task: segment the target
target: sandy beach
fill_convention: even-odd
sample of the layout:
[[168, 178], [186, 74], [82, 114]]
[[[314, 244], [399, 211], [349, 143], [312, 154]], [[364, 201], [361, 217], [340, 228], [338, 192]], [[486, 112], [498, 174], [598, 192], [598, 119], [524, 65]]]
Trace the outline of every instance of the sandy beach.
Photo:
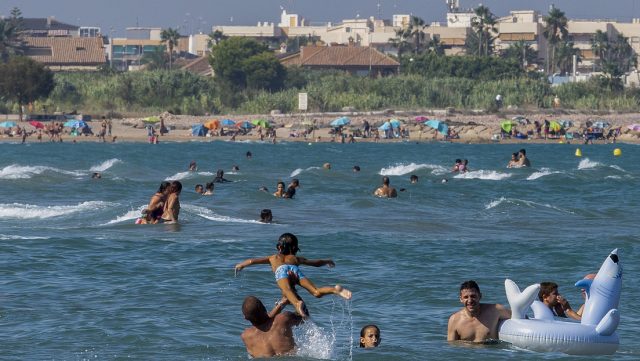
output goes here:
[[[365, 119], [375, 128], [390, 119], [399, 119], [410, 133], [408, 138], [379, 139], [355, 137], [355, 141], [382, 142], [417, 141], [425, 142], [445, 140], [443, 135], [415, 120], [416, 116], [420, 116], [445, 121], [460, 137], [448, 141], [464, 143], [487, 143], [492, 142], [523, 143], [568, 142], [579, 143], [583, 142], [581, 138], [567, 140], [563, 138], [545, 139], [534, 136], [527, 139], [503, 138], [496, 139], [500, 133], [500, 122], [518, 116], [524, 116], [532, 123], [528, 125], [517, 125], [516, 129], [523, 133], [534, 130], [533, 121], [556, 120], [568, 120], [574, 123], [566, 131], [581, 134], [586, 127], [587, 121], [607, 121], [611, 126], [604, 131], [621, 126], [621, 133], [615, 141], [625, 143], [640, 143], [640, 133], [628, 129], [629, 125], [640, 122], [640, 114], [635, 113], [619, 114], [602, 114], [598, 115], [567, 112], [531, 113], [508, 112], [495, 114], [482, 114], [458, 113], [448, 110], [434, 110], [422, 112], [409, 112], [397, 111], [357, 113], [353, 112], [328, 113], [254, 115], [225, 115], [203, 116], [175, 115], [169, 113], [157, 114], [162, 117], [169, 132], [159, 137], [159, 141], [181, 142], [194, 141], [231, 141], [231, 135], [198, 137], [191, 135], [191, 125], [202, 124], [214, 119], [232, 119], [236, 121], [259, 119], [268, 119], [276, 129], [276, 141], [341, 142], [341, 137], [336, 138], [330, 133], [331, 127], [329, 123], [338, 117], [345, 116], [351, 120], [351, 124], [345, 127], [345, 132], [348, 136], [352, 131], [361, 128]], [[123, 142], [149, 142], [148, 131], [143, 117], [111, 119], [112, 127], [111, 136], [107, 136], [107, 141]], [[101, 141], [96, 135], [100, 130], [100, 119], [95, 119], [88, 123], [95, 136], [74, 136], [69, 133], [70, 129], [65, 128], [62, 141], [91, 142]], [[254, 128], [246, 135], [236, 135], [235, 141], [260, 140], [258, 130]], [[17, 141], [20, 137], [2, 134], [0, 141]], [[311, 124], [316, 124], [316, 130], [311, 134], [304, 136], [304, 132]], [[19, 126], [31, 131], [35, 128], [27, 122], [17, 122]], [[26, 142], [37, 142], [36, 133], [27, 138]], [[42, 141], [48, 141], [48, 136], [43, 134]], [[264, 137], [264, 141], [273, 142], [272, 138]], [[156, 123], [154, 128], [159, 129], [160, 124]], [[605, 143], [605, 140], [599, 140], [595, 143]]]

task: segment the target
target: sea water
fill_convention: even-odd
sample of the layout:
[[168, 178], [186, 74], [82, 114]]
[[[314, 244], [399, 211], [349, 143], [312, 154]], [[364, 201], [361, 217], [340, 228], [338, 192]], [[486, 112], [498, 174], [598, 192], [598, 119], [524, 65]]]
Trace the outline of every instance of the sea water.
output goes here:
[[[574, 157], [576, 145], [482, 145], [409, 143], [371, 144], [210, 142], [144, 144], [64, 143], [0, 144], [0, 358], [8, 360], [245, 360], [249, 357], [238, 335], [248, 326], [240, 311], [245, 296], [256, 295], [270, 308], [280, 295], [269, 266], [250, 266], [234, 278], [233, 265], [247, 258], [273, 254], [278, 236], [289, 231], [299, 236], [302, 257], [334, 259], [336, 268], [303, 268], [316, 285], [342, 284], [354, 292], [351, 302], [328, 296], [317, 300], [302, 290], [313, 320], [295, 330], [299, 359], [378, 360], [575, 359], [567, 355], [528, 353], [505, 345], [481, 346], [450, 345], [445, 341], [448, 316], [459, 309], [458, 290], [460, 282], [474, 278], [482, 288], [483, 301], [506, 304], [504, 278], [511, 278], [522, 287], [541, 281], [554, 281], [576, 310], [583, 301], [573, 284], [585, 274], [595, 272], [612, 249], [620, 248], [624, 274], [621, 302], [620, 347], [615, 359], [636, 360], [640, 358], [639, 270], [638, 223], [640, 196], [640, 148], [635, 145], [581, 145], [583, 158]], [[182, 181], [180, 223], [176, 225], [134, 225], [134, 221], [162, 180]], [[376, 350], [358, 349], [360, 327], [372, 323], [380, 326], [382, 342]], [[294, 199], [277, 199], [258, 188], [265, 185], [272, 193], [279, 180], [287, 182], [294, 176], [302, 183]], [[212, 198], [195, 194], [193, 186], [211, 181], [219, 168], [232, 183], [216, 184]], [[371, 195], [385, 174], [400, 192], [398, 199], [378, 199]], [[533, 167], [526, 169], [506, 169], [511, 153], [525, 146]], [[456, 158], [469, 159], [469, 173], [449, 173]], [[273, 210], [274, 224], [261, 224], [257, 220], [263, 207]], [[191, 160], [198, 162], [198, 172], [186, 171]], [[420, 178], [416, 185], [408, 181], [412, 173]], [[615, 147], [622, 148], [622, 157], [612, 155]], [[102, 179], [91, 179], [92, 172], [102, 172]], [[328, 161], [332, 169], [321, 168]]]

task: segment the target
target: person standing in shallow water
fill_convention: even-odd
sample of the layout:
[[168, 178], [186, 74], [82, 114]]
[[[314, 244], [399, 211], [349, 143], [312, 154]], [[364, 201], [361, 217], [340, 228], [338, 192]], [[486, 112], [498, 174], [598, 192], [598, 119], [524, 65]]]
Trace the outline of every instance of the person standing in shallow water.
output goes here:
[[181, 182], [177, 181], [172, 181], [168, 189], [168, 194], [163, 210], [162, 219], [161, 217], [163, 223], [174, 223], [178, 221], [179, 214], [180, 210], [180, 205], [179, 196], [181, 192], [182, 188]]

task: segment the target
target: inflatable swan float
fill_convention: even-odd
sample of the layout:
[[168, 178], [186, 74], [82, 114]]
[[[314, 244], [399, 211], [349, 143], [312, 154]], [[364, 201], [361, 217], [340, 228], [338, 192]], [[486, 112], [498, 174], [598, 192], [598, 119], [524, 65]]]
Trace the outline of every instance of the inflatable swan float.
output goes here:
[[[509, 279], [505, 280], [506, 295], [512, 311], [512, 317], [501, 324], [499, 331], [500, 340], [510, 343], [518, 347], [539, 352], [558, 352], [577, 355], [602, 354], [614, 354], [619, 346], [619, 339], [616, 330], [620, 320], [618, 309], [622, 278], [622, 269], [618, 255], [618, 250], [614, 249], [607, 257], [593, 280], [584, 279], [577, 282], [575, 287], [580, 287], [586, 290], [587, 297], [580, 323], [555, 320], [549, 308], [541, 302], [536, 300], [540, 286], [536, 284], [530, 286], [521, 292], [516, 284]], [[534, 319], [525, 319], [525, 313], [530, 306], [534, 314]]]

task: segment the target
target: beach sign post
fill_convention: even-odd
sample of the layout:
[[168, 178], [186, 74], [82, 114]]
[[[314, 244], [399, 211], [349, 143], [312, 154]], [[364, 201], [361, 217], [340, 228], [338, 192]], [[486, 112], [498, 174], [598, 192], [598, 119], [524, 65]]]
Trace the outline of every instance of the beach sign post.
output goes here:
[[304, 111], [306, 111], [308, 107], [308, 97], [307, 93], [298, 93], [298, 109]]

